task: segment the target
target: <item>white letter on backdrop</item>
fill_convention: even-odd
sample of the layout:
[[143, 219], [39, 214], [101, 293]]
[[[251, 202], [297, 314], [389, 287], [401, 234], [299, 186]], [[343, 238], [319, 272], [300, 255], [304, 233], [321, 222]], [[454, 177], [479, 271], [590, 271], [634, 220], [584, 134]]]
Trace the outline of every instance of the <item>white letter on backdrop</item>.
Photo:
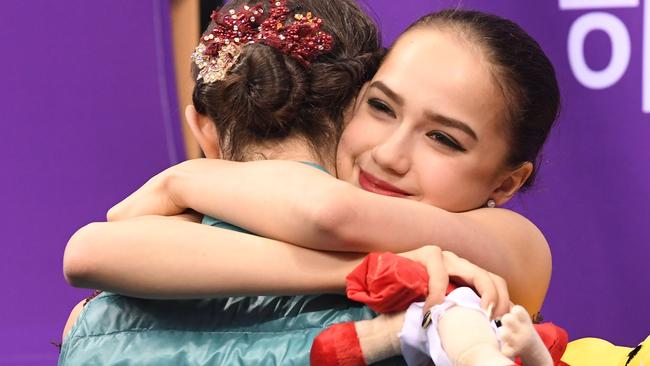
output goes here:
[[[603, 89], [609, 87], [618, 82], [625, 72], [629, 64], [631, 52], [631, 43], [629, 34], [625, 25], [620, 19], [608, 13], [600, 12], [592, 12], [582, 16], [574, 22], [569, 32], [568, 48], [569, 60], [573, 73], [581, 84], [590, 89]], [[609, 36], [612, 47], [610, 62], [605, 69], [598, 71], [591, 70], [585, 61], [584, 50], [584, 43], [588, 34], [596, 30], [602, 30]]]
[[643, 112], [650, 113], [650, 0], [646, 0], [643, 6], [645, 9], [643, 13], [643, 77]]
[[635, 7], [639, 6], [639, 0], [559, 0], [559, 4], [560, 10], [592, 9], [601, 8], [616, 8]]

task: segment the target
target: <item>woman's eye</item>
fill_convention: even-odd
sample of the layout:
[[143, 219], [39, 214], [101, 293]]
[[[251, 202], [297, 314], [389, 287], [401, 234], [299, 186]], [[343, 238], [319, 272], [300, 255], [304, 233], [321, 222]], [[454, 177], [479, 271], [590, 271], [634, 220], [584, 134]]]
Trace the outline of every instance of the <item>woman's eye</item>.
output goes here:
[[456, 140], [444, 133], [437, 131], [432, 131], [428, 133], [427, 132], [427, 136], [436, 142], [442, 144], [447, 147], [461, 152], [465, 152], [467, 150], [461, 146]]
[[386, 114], [392, 117], [396, 117], [394, 112], [387, 104], [382, 101], [378, 99], [369, 99], [367, 102], [371, 109], [375, 110], [382, 113]]

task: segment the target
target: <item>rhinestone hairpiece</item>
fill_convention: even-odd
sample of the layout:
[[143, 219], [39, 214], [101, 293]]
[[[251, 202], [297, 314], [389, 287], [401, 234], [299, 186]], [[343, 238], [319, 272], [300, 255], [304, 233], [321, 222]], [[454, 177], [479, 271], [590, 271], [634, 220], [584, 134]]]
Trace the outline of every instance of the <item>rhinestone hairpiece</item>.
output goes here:
[[205, 83], [210, 83], [224, 79], [227, 72], [235, 64], [244, 45], [257, 43], [267, 45], [275, 48], [306, 66], [321, 54], [331, 50], [333, 37], [321, 30], [322, 19], [314, 16], [310, 11], [305, 14], [294, 14], [290, 17], [291, 13], [286, 4], [286, 0], [271, 0], [267, 15], [261, 4], [253, 6], [244, 5], [238, 12], [231, 8], [226, 15], [217, 10], [213, 11], [211, 18], [216, 25], [210, 32], [203, 35], [199, 44], [192, 55], [192, 59], [199, 69], [197, 80], [203, 79]]

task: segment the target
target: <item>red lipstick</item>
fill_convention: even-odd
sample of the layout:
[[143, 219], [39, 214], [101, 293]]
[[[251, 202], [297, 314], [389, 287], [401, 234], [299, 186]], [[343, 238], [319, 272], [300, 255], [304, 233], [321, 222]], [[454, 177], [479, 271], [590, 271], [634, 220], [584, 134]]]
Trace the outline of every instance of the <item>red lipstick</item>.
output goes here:
[[364, 190], [379, 194], [395, 197], [404, 198], [410, 195], [407, 192], [403, 191], [387, 182], [381, 180], [369, 174], [362, 170], [359, 170], [359, 184]]

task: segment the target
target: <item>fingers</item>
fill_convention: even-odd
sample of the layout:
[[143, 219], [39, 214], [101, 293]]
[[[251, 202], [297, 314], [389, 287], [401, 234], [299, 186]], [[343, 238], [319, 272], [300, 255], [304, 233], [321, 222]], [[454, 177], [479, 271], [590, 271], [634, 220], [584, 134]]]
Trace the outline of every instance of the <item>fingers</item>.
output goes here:
[[431, 307], [444, 301], [449, 281], [449, 276], [445, 267], [441, 251], [438, 247], [434, 247], [427, 259], [425, 265], [429, 274], [428, 295], [423, 306], [423, 310], [425, 314]]
[[442, 251], [444, 263], [448, 273], [454, 280], [472, 287], [478, 292], [481, 297], [481, 307], [490, 313], [491, 318], [502, 315], [508, 311], [509, 307], [509, 297], [506, 283], [501, 277], [484, 270], [468, 261], [455, 255], [456, 254], [446, 251]]
[[166, 187], [167, 187], [169, 176], [169, 171], [174, 167], [162, 172], [148, 180], [145, 184], [113, 207], [107, 212], [107, 221], [120, 221], [146, 215], [152, 215], [169, 216], [182, 213], [183, 209], [175, 205]]
[[443, 254], [448, 274], [457, 282], [473, 287], [477, 291], [481, 297], [481, 307], [487, 311], [491, 304], [496, 304], [498, 300], [498, 291], [488, 272], [451, 252], [445, 251]]
[[129, 205], [129, 199], [136, 193], [133, 193], [123, 200], [118, 203], [107, 211], [107, 221], [109, 222], [120, 221], [128, 218], [132, 215], [130, 206]]
[[481, 307], [487, 311], [491, 319], [497, 318], [508, 312], [512, 305], [509, 300], [509, 295], [506, 281], [499, 276], [483, 269], [449, 251], [443, 251], [437, 246], [426, 246], [409, 252], [400, 254], [425, 266], [429, 275], [428, 289], [429, 293], [422, 308], [425, 314], [432, 306], [443, 302], [450, 278], [455, 282], [469, 286], [475, 289], [481, 297]]
[[490, 276], [495, 286], [497, 293], [497, 299], [495, 303], [494, 308], [493, 314], [491, 314], [494, 319], [499, 318], [510, 311], [512, 304], [509, 299], [509, 294], [507, 284], [505, 280], [501, 277], [491, 272], [487, 272]]
[[424, 315], [433, 306], [443, 302], [449, 281], [449, 276], [445, 267], [441, 250], [438, 246], [428, 245], [411, 251], [399, 254], [402, 256], [417, 262], [425, 266], [429, 276], [428, 289], [428, 294], [423, 307]]
[[145, 215], [149, 213], [146, 209], [149, 205], [143, 204], [150, 200], [150, 197], [156, 197], [152, 194], [148, 192], [152, 190], [151, 187], [155, 185], [157, 181], [156, 176], [151, 178], [142, 186], [112, 207], [107, 213], [107, 221], [111, 222], [124, 220], [139, 216]]

